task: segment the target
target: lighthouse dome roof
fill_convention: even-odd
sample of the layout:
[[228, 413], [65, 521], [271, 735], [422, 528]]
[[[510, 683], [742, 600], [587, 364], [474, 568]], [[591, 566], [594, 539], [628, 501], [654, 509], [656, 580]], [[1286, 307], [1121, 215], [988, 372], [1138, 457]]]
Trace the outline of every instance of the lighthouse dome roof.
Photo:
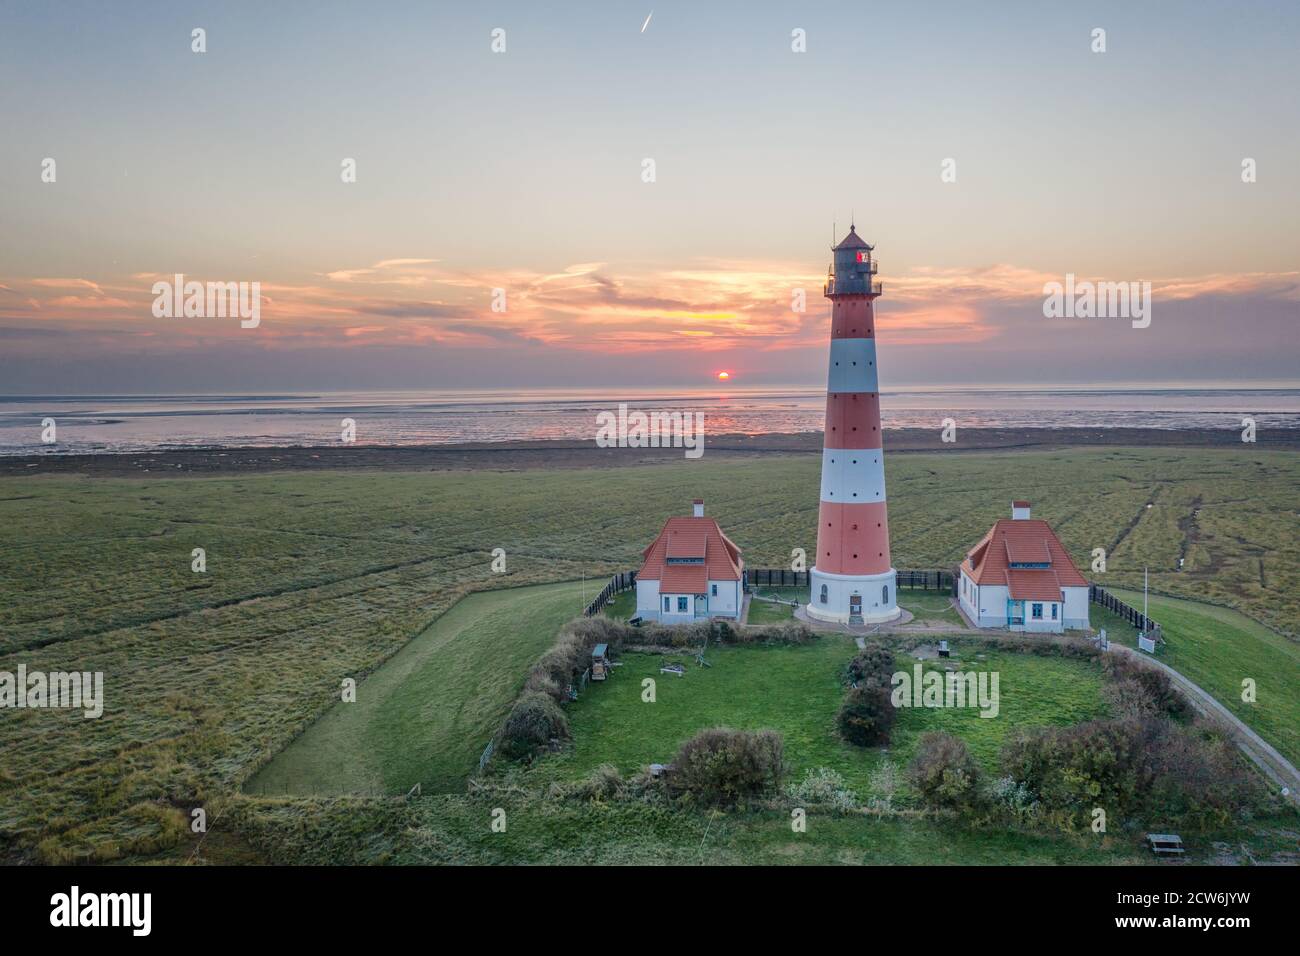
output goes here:
[[855, 226], [851, 224], [849, 234], [837, 245], [833, 247], [833, 251], [863, 249], [870, 251], [874, 248], [856, 234]]

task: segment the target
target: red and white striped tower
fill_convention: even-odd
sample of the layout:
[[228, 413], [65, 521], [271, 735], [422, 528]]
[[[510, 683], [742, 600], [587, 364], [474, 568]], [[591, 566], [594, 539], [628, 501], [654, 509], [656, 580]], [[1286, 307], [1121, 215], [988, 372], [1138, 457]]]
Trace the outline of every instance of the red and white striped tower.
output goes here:
[[852, 225], [848, 236], [833, 248], [833, 262], [824, 292], [832, 302], [832, 324], [816, 558], [810, 576], [809, 615], [820, 620], [853, 624], [878, 623], [898, 617], [895, 570], [891, 567], [885, 491], [873, 303], [883, 290], [874, 277], [878, 269], [872, 258], [873, 247], [860, 238]]

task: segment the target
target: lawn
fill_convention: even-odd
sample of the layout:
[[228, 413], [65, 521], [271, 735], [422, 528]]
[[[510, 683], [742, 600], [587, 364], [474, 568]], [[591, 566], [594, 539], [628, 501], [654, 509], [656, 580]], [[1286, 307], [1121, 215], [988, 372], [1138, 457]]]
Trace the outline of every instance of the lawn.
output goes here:
[[[608, 573], [633, 568], [667, 516], [684, 512], [699, 495], [753, 567], [783, 567], [794, 548], [813, 549], [820, 456], [794, 455], [757, 459], [704, 459], [622, 468], [466, 472], [330, 471], [199, 477], [86, 478], [72, 475], [0, 478], [0, 670], [89, 669], [105, 673], [105, 715], [90, 721], [56, 710], [8, 710], [0, 724], [0, 853], [7, 859], [39, 859], [35, 846], [50, 840], [82, 859], [111, 859], [153, 846], [160, 835], [153, 818], [214, 794], [231, 793], [338, 704], [340, 679], [374, 672], [471, 591], [586, 579], [592, 592]], [[1295, 635], [1300, 613], [1299, 455], [1243, 447], [1239, 450], [1121, 449], [992, 454], [943, 452], [888, 457], [892, 554], [897, 568], [949, 567], [1018, 496], [1033, 500], [1035, 514], [1051, 521], [1081, 568], [1095, 546], [1108, 549], [1107, 586], [1139, 585], [1145, 563], [1157, 590], [1229, 604], [1286, 635]], [[1235, 706], [1242, 675], [1258, 680], [1262, 703], [1245, 717], [1294, 759], [1300, 681], [1290, 645], [1230, 622], [1214, 621], [1212, 647], [1191, 631], [1168, 661]], [[419, 703], [485, 729], [473, 670], [451, 673], [447, 701]], [[427, 772], [396, 761], [390, 774], [363, 760], [356, 770], [321, 768], [321, 775], [392, 789]], [[454, 749], [417, 765], [445, 782], [482, 744], [476, 728]], [[493, 693], [521, 681], [530, 655], [520, 647], [501, 650]], [[545, 646], [555, 629], [525, 613], [527, 646]], [[416, 731], [397, 716], [375, 713], [373, 726]], [[1153, 611], [1171, 636], [1180, 625], [1172, 611]], [[207, 572], [191, 571], [191, 550], [205, 548]], [[507, 574], [492, 573], [492, 551], [506, 551]]]
[[794, 609], [792, 605], [770, 601], [763, 601], [754, 596], [750, 602], [747, 623], [751, 625], [761, 625], [785, 623], [793, 620], [793, 613]]
[[949, 624], [956, 627], [963, 627], [964, 623], [957, 611], [951, 606], [951, 593], [924, 589], [900, 588], [897, 593], [897, 602], [900, 607], [910, 612], [916, 621]]
[[[870, 791], [869, 776], [884, 755], [880, 749], [861, 749], [842, 742], [836, 734], [835, 717], [843, 695], [842, 671], [856, 649], [847, 636], [826, 635], [802, 647], [727, 647], [709, 651], [710, 668], [698, 668], [690, 655], [624, 654], [610, 681], [590, 688], [567, 711], [574, 740], [569, 750], [544, 760], [534, 772], [538, 781], [579, 778], [605, 762], [629, 774], [653, 762], [669, 762], [680, 744], [701, 729], [713, 726], [780, 730], [795, 778], [814, 766], [835, 768], [864, 796]], [[1090, 662], [986, 650], [959, 640], [951, 642], [963, 669], [999, 673], [1000, 713], [994, 718], [980, 718], [977, 710], [900, 709], [888, 755], [902, 766], [912, 758], [919, 736], [929, 730], [945, 730], [963, 737], [986, 769], [995, 770], [999, 747], [1011, 727], [1073, 723], [1105, 714], [1099, 666]], [[688, 666], [683, 678], [659, 673], [663, 662], [677, 658]], [[656, 681], [656, 702], [642, 702], [642, 681], [648, 677]], [[915, 660], [900, 653], [897, 666], [910, 672]]]
[[[485, 800], [447, 794], [410, 801], [337, 800], [304, 802], [241, 801], [229, 815], [271, 863], [350, 864], [506, 864], [595, 865], [599, 864], [682, 865], [794, 864], [863, 865], [1151, 864], [1151, 855], [1129, 836], [1036, 834], [991, 827], [970, 827], [951, 821], [889, 817], [837, 816], [811, 810], [804, 833], [794, 834], [786, 811], [710, 813], [653, 806], [638, 802], [562, 802], [525, 799], [507, 794]], [[1262, 858], [1271, 849], [1269, 832], [1257, 836], [1236, 829], [1230, 836]], [[494, 833], [485, 823], [498, 805], [507, 812], [507, 831]], [[1209, 839], [1188, 837], [1189, 853], [1194, 859], [1209, 850]]]
[[475, 769], [482, 750], [503, 719], [521, 686], [521, 675], [553, 641], [557, 628], [580, 612], [581, 585], [570, 583], [472, 594], [446, 613], [358, 686], [355, 703], [338, 703], [247, 783], [246, 792], [261, 794], [405, 793], [418, 782], [426, 792], [463, 790], [463, 780]]
[[631, 619], [636, 613], [636, 588], [630, 588], [615, 595], [602, 610], [604, 614], [613, 618], [625, 621]]
[[[1230, 609], [1156, 595], [1150, 595], [1150, 616], [1160, 623], [1166, 643], [1158, 647], [1158, 657], [1209, 692], [1294, 764], [1300, 764], [1300, 695], [1297, 691], [1297, 677], [1300, 673], [1300, 644], [1281, 636], [1247, 617]], [[1136, 647], [1136, 636], [1130, 626], [1108, 632], [1112, 638]], [[1255, 704], [1242, 701], [1243, 680], [1253, 679], [1258, 690]], [[1141, 592], [1115, 591], [1116, 595], [1134, 607], [1142, 607]]]

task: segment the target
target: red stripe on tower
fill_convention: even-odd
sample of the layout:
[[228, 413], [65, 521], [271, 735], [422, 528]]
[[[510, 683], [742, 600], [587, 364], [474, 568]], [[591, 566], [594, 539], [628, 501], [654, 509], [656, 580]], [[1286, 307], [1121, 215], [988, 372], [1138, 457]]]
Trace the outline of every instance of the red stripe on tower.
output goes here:
[[857, 235], [853, 225], [847, 237], [833, 248], [833, 262], [824, 295], [833, 301], [821, 489], [816, 554], [810, 577], [811, 591], [808, 613], [814, 618], [852, 624], [878, 623], [898, 617], [894, 571], [891, 565], [884, 475], [873, 302], [882, 292], [871, 247]]

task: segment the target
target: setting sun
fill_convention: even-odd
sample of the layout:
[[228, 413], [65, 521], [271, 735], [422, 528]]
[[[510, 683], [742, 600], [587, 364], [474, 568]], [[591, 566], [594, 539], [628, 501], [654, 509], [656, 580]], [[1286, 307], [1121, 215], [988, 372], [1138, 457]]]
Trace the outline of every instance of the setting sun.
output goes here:
[[717, 373], [717, 378], [724, 381], [729, 379], [731, 377], [729, 371], [721, 371]]

